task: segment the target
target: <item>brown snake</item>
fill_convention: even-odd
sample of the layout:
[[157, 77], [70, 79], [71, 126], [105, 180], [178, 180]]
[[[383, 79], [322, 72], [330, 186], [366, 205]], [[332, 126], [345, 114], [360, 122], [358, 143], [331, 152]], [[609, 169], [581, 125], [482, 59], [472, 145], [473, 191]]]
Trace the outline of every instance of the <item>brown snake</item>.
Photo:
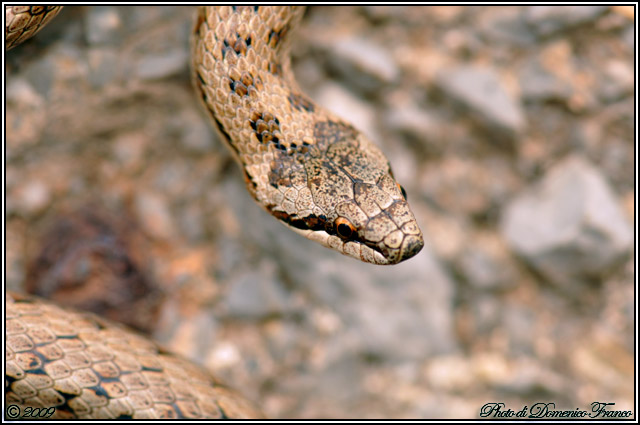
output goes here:
[[[304, 8], [283, 6], [198, 7], [192, 39], [192, 73], [197, 92], [214, 124], [240, 164], [250, 193], [263, 208], [292, 230], [341, 253], [373, 264], [395, 264], [414, 256], [423, 246], [422, 234], [384, 154], [354, 127], [317, 105], [300, 90], [292, 74], [288, 46], [289, 35], [301, 19]], [[105, 418], [165, 417], [170, 418], [259, 417], [258, 411], [199, 367], [162, 351], [156, 345], [121, 327], [93, 316], [62, 309], [44, 301], [19, 295], [9, 295], [7, 301], [7, 343], [6, 402], [22, 406], [56, 407], [56, 417]], [[6, 47], [11, 48], [34, 34], [60, 10], [56, 6], [13, 6], [6, 9]]]

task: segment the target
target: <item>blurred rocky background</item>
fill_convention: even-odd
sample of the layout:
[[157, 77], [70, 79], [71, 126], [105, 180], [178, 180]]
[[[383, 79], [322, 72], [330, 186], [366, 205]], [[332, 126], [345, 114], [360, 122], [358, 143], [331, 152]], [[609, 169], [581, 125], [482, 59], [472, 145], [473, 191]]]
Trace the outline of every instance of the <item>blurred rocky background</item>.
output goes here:
[[360, 264], [291, 233], [257, 206], [245, 190], [242, 175], [200, 109], [190, 83], [188, 41], [193, 13], [192, 7], [68, 7], [34, 39], [6, 54], [6, 206], [7, 288], [20, 290], [41, 250], [43, 236], [59, 216], [90, 205], [134, 222], [146, 240], [146, 269], [164, 299], [150, 328], [156, 340], [211, 369], [277, 418], [476, 418], [485, 402], [502, 402], [515, 411], [543, 400], [563, 410], [588, 409], [593, 401], [616, 403], [609, 409], [632, 410], [634, 393], [634, 145], [634, 7], [578, 6], [452, 7], [311, 7], [292, 47], [297, 81], [315, 100], [350, 120], [387, 153], [426, 237], [427, 247], [415, 258], [393, 268]]

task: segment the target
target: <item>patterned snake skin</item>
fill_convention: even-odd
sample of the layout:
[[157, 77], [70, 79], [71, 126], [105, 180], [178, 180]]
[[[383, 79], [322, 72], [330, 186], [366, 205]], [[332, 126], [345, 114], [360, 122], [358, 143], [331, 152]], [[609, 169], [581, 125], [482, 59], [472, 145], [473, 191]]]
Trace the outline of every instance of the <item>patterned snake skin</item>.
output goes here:
[[[215, 126], [234, 154], [243, 170], [249, 191], [260, 205], [292, 230], [341, 253], [374, 264], [394, 264], [412, 257], [424, 247], [422, 235], [400, 185], [395, 181], [388, 161], [382, 152], [351, 125], [317, 105], [301, 92], [292, 75], [288, 49], [288, 37], [302, 17], [304, 8], [283, 6], [198, 7], [192, 39], [193, 78], [198, 94]], [[262, 415], [244, 399], [221, 384], [201, 368], [159, 349], [155, 344], [124, 328], [92, 315], [65, 310], [41, 299], [11, 294], [7, 297], [6, 334], [7, 338], [6, 403], [22, 406], [56, 407], [55, 418], [258, 418]], [[6, 6], [6, 48], [10, 49], [34, 34], [60, 10], [57, 6]]]
[[6, 25], [5, 29], [6, 45], [7, 50], [12, 48], [33, 36], [51, 20], [57, 15], [63, 6], [7, 6], [5, 10], [6, 18]]
[[117, 418], [122, 419], [261, 418], [259, 411], [237, 393], [223, 385], [204, 369], [184, 359], [165, 352], [154, 343], [136, 333], [116, 324], [89, 313], [80, 313], [59, 307], [42, 299], [9, 293], [6, 302], [6, 405], [20, 405], [23, 411], [28, 407], [52, 409], [50, 419], [104, 419]]

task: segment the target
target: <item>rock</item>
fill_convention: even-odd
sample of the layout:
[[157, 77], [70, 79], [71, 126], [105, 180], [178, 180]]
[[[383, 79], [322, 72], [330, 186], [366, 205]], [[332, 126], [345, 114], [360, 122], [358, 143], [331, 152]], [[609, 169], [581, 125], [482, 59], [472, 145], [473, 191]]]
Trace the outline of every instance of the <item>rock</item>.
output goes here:
[[15, 210], [30, 215], [37, 214], [43, 211], [48, 205], [52, 197], [51, 189], [46, 182], [33, 177], [30, 181], [25, 181], [16, 187], [12, 197], [12, 202], [8, 202], [7, 209], [10, 211]]
[[562, 80], [552, 73], [545, 69], [542, 63], [538, 60], [533, 60], [527, 62], [520, 71], [519, 77], [523, 100], [542, 102], [553, 100], [568, 101], [572, 93], [572, 89], [569, 83]]
[[361, 93], [374, 95], [379, 92], [382, 87], [396, 83], [400, 73], [392, 55], [378, 44], [362, 38], [353, 37], [338, 40], [321, 48], [328, 53], [328, 64], [331, 69], [345, 79], [346, 85]]
[[252, 319], [261, 319], [276, 315], [281, 315], [291, 308], [289, 297], [276, 275], [276, 271], [271, 263], [263, 262], [252, 271], [244, 271], [231, 280], [231, 287], [222, 305], [226, 306], [229, 317], [238, 317]]
[[386, 22], [394, 20], [401, 20], [412, 13], [408, 11], [406, 6], [394, 6], [392, 7], [376, 5], [368, 5], [366, 6], [362, 6], [362, 12], [366, 17], [372, 21], [377, 23]]
[[447, 211], [470, 216], [478, 219], [493, 221], [498, 209], [518, 186], [514, 175], [505, 161], [499, 160], [493, 158], [489, 160], [451, 155], [429, 167], [421, 173], [418, 187], [422, 196], [434, 205]]
[[114, 82], [118, 75], [118, 55], [114, 48], [98, 47], [88, 50], [88, 64], [89, 68], [88, 79], [91, 84], [94, 88], [101, 88]]
[[503, 326], [502, 307], [499, 299], [492, 293], [480, 294], [475, 293], [468, 302], [470, 313], [467, 318], [460, 314], [458, 320], [466, 318], [465, 329], [467, 331], [462, 333], [462, 342], [473, 345], [478, 341], [488, 337], [498, 328]]
[[353, 125], [359, 130], [363, 132], [375, 142], [380, 142], [375, 138], [375, 112], [369, 104], [361, 100], [346, 90], [343, 86], [333, 83], [326, 83], [318, 89], [318, 93], [313, 97], [318, 103], [344, 119]]
[[473, 373], [472, 366], [468, 357], [459, 356], [440, 356], [429, 360], [424, 369], [427, 380], [434, 389], [441, 391], [451, 391], [462, 392], [472, 386], [477, 378]]
[[[534, 360], [535, 357], [530, 355], [519, 355], [514, 363], [503, 370], [507, 371], [504, 375], [494, 380], [489, 377], [489, 381], [493, 381], [492, 383], [504, 393], [513, 394], [517, 394], [526, 399], [546, 397], [558, 400], [561, 397], [571, 391], [571, 386], [562, 375], [550, 368], [546, 368]], [[533, 407], [528, 414], [541, 414], [540, 405]], [[526, 337], [526, 334], [520, 337]]]
[[[179, 139], [183, 147], [191, 153], [198, 154], [204, 154], [210, 152], [214, 146], [215, 142], [215, 136], [210, 124], [202, 120], [199, 115], [190, 111], [177, 115], [175, 119], [176, 125], [182, 133]], [[182, 123], [188, 123], [186, 126]]]
[[134, 71], [138, 77], [144, 80], [156, 80], [165, 78], [179, 74], [188, 68], [189, 58], [189, 53], [181, 48], [176, 48], [169, 51], [156, 54], [150, 54], [144, 55], [137, 60], [137, 65]]
[[484, 290], [498, 289], [502, 289], [514, 286], [517, 282], [517, 272], [513, 266], [509, 261], [509, 257], [507, 251], [501, 243], [490, 235], [487, 235], [483, 238], [475, 237], [462, 252], [458, 266], [466, 281], [476, 288]]
[[444, 151], [445, 146], [442, 142], [446, 134], [446, 125], [440, 117], [430, 111], [426, 111], [415, 103], [405, 103], [391, 106], [383, 116], [385, 127], [399, 133], [414, 143], [416, 147], [423, 149], [428, 154], [440, 154]]
[[6, 91], [6, 139], [12, 142], [6, 144], [7, 162], [10, 162], [15, 151], [20, 151], [25, 148], [31, 147], [39, 142], [46, 130], [46, 119], [45, 115], [46, 105], [45, 99], [38, 93], [30, 82], [22, 78], [15, 78], [7, 80]]
[[5, 243], [8, 248], [5, 252], [5, 262], [6, 266], [5, 277], [5, 289], [11, 291], [21, 291], [26, 274], [25, 256], [23, 250], [18, 247], [25, 246], [22, 234], [15, 230], [15, 221], [6, 219], [9, 224], [13, 224], [13, 226], [7, 225], [7, 229], [5, 235]]
[[38, 58], [28, 65], [24, 71], [23, 75], [33, 87], [36, 92], [45, 99], [49, 99], [54, 81], [56, 77], [55, 73], [58, 72], [59, 64], [52, 55], [45, 54], [44, 56]]
[[509, 344], [509, 352], [513, 353], [517, 356], [535, 354], [534, 350], [535, 338], [531, 338], [534, 335], [536, 323], [536, 313], [531, 307], [524, 305], [515, 305], [509, 304], [501, 307], [501, 327], [506, 333]]
[[524, 24], [524, 19], [522, 15], [522, 11], [518, 8], [490, 8], [485, 15], [484, 14], [479, 22], [479, 27], [480, 33], [492, 43], [502, 43], [517, 46], [525, 46], [530, 45], [536, 40], [534, 35]]
[[634, 67], [631, 62], [620, 60], [612, 60], [603, 65], [603, 75], [599, 78], [602, 82], [599, 93], [599, 97], [606, 103], [618, 101], [628, 96], [632, 96], [634, 89], [635, 82]]
[[635, 51], [635, 30], [633, 26], [629, 26], [627, 30], [624, 33], [622, 38], [629, 48], [630, 50]]
[[540, 183], [523, 193], [507, 206], [501, 225], [503, 235], [512, 248], [537, 270], [550, 280], [560, 284], [583, 278], [598, 277], [630, 253], [633, 240], [633, 232], [608, 184], [593, 166], [580, 157], [570, 157], [551, 168]]
[[489, 130], [498, 130], [512, 143], [524, 128], [525, 124], [523, 113], [518, 100], [509, 95], [500, 78], [493, 69], [485, 68], [461, 66], [443, 70], [436, 79], [437, 86], [445, 95], [450, 97], [469, 111], [479, 124]]
[[146, 191], [139, 193], [135, 200], [135, 208], [139, 222], [150, 237], [162, 239], [169, 239], [176, 236], [176, 227], [166, 198], [156, 193]]
[[531, 30], [540, 37], [546, 37], [565, 30], [594, 21], [608, 10], [608, 6], [561, 6], [550, 5], [546, 6], [529, 6], [524, 13], [526, 22]]
[[[311, 293], [316, 303], [331, 306], [345, 323], [344, 328], [329, 339], [338, 352], [332, 355], [337, 358], [357, 355], [398, 361], [423, 358], [430, 354], [451, 352], [456, 346], [453, 330], [452, 307], [453, 285], [429, 250], [425, 247], [412, 261], [389, 268], [373, 269], [367, 264], [341, 264], [352, 260], [329, 255], [320, 262], [318, 256], [310, 256], [306, 261], [299, 257], [300, 265], [291, 279]], [[293, 259], [291, 253], [285, 253], [285, 258]]]
[[85, 30], [88, 43], [93, 45], [118, 44], [122, 36], [122, 21], [116, 7], [112, 6], [97, 6], [88, 9], [86, 20]]

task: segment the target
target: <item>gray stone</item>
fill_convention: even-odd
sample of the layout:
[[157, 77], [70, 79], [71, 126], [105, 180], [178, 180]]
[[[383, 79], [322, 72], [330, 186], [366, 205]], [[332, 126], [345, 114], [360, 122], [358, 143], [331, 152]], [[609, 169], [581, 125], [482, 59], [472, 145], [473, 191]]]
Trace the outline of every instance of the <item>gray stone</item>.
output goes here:
[[34, 146], [41, 140], [47, 129], [45, 113], [47, 107], [46, 101], [30, 82], [26, 79], [18, 78], [7, 79], [6, 90], [6, 139], [11, 142], [6, 144], [6, 163], [12, 163], [14, 155], [19, 156], [23, 149]]
[[518, 46], [524, 46], [531, 45], [535, 40], [535, 35], [524, 26], [524, 19], [520, 8], [507, 7], [505, 8], [490, 8], [479, 22], [480, 33], [492, 43], [501, 43]]
[[[59, 83], [61, 79], [67, 81], [84, 81], [87, 77], [89, 69], [86, 63], [85, 53], [77, 46], [63, 43], [55, 45], [47, 51], [45, 55], [38, 57], [25, 68], [24, 74], [31, 84], [33, 85], [37, 92], [47, 99], [51, 99], [59, 95], [55, 90], [60, 90]], [[57, 87], [54, 82], [58, 83]]]
[[518, 355], [533, 355], [535, 339], [533, 338], [536, 322], [536, 315], [534, 311], [527, 306], [521, 305], [512, 305], [509, 304], [501, 306], [501, 325], [506, 332], [510, 347], [509, 352]]
[[444, 70], [437, 77], [436, 83], [442, 91], [467, 109], [480, 124], [490, 130], [499, 130], [512, 140], [523, 130], [525, 123], [522, 110], [518, 100], [510, 96], [496, 72], [491, 69], [463, 66]]
[[244, 271], [231, 280], [231, 287], [222, 304], [227, 308], [229, 316], [253, 319], [259, 319], [282, 314], [291, 310], [290, 298], [277, 278], [275, 269], [271, 263], [263, 262], [255, 269], [250, 271]]
[[122, 36], [122, 21], [116, 7], [112, 6], [95, 6], [87, 9], [87, 13], [85, 29], [88, 43], [92, 45], [118, 44]]
[[106, 48], [100, 47], [91, 49], [88, 52], [88, 64], [89, 68], [88, 79], [92, 86], [96, 88], [101, 88], [114, 82], [117, 76], [119, 56], [113, 48]]
[[[302, 249], [296, 259], [300, 265], [292, 271], [292, 280], [300, 285], [322, 304], [331, 306], [345, 323], [344, 329], [333, 336], [331, 344], [345, 351], [341, 355], [348, 356], [357, 354], [395, 360], [419, 359], [427, 355], [451, 352], [456, 346], [453, 327], [453, 285], [427, 247], [421, 253], [405, 263], [385, 268], [372, 268], [370, 264], [356, 263], [351, 259], [340, 257], [329, 251], [323, 257], [311, 255], [305, 260], [301, 258], [305, 252], [309, 254], [310, 249]], [[293, 261], [293, 254], [287, 251], [283, 256]]]
[[624, 41], [630, 49], [630, 50], [634, 51], [635, 49], [635, 29], [633, 26], [629, 26], [627, 30], [626, 29], [623, 35], [623, 39]]
[[202, 120], [199, 115], [188, 113], [182, 113], [176, 117], [176, 124], [181, 123], [188, 123], [188, 125], [183, 124], [180, 128], [182, 133], [180, 139], [181, 145], [191, 153], [200, 154], [204, 154], [210, 152], [214, 145], [215, 141], [214, 130], [212, 129], [210, 124]]
[[537, 60], [533, 60], [527, 62], [521, 70], [519, 74], [520, 85], [522, 92], [522, 96], [524, 100], [539, 101], [559, 100], [567, 102], [572, 93], [572, 89], [569, 83], [561, 80], [550, 72], [543, 68], [542, 64]]
[[468, 302], [471, 313], [470, 326], [472, 327], [466, 335], [472, 340], [463, 342], [472, 344], [476, 338], [485, 338], [503, 324], [502, 311], [503, 306], [500, 304], [500, 300], [494, 295], [488, 294], [474, 294], [472, 301]]
[[368, 94], [374, 94], [379, 91], [382, 86], [393, 84], [398, 80], [399, 70], [392, 55], [378, 44], [361, 38], [346, 38], [331, 43], [330, 47], [323, 48], [328, 52], [329, 66], [346, 80], [349, 87]]
[[25, 181], [15, 188], [11, 201], [7, 203], [7, 210], [11, 211], [13, 210], [22, 212], [26, 214], [36, 214], [42, 212], [48, 205], [52, 197], [52, 191], [48, 184], [44, 181], [37, 179], [30, 179], [32, 180]]
[[401, 6], [395, 5], [391, 7], [390, 6], [372, 5], [368, 5], [366, 6], [362, 6], [362, 11], [368, 18], [375, 22], [393, 21], [391, 20], [401, 21], [411, 13], [407, 6]]
[[549, 5], [545, 6], [531, 6], [526, 9], [525, 14], [525, 20], [528, 25], [538, 36], [545, 37], [568, 29], [573, 27], [591, 22], [607, 11], [608, 6], [560, 6]]
[[54, 80], [56, 79], [55, 73], [57, 72], [58, 68], [54, 55], [44, 55], [28, 65], [23, 74], [38, 94], [45, 98], [49, 98]]
[[327, 83], [319, 88], [317, 95], [313, 96], [316, 101], [321, 105], [353, 125], [359, 130], [366, 134], [370, 138], [376, 142], [380, 141], [376, 140], [375, 121], [375, 112], [370, 104], [363, 101], [351, 93], [342, 86], [334, 83]]
[[557, 283], [571, 282], [577, 279], [600, 276], [630, 253], [633, 240], [633, 232], [608, 184], [594, 167], [579, 157], [572, 157], [557, 164], [549, 170], [541, 182], [523, 193], [507, 207], [501, 224], [503, 235], [514, 250], [543, 275]]
[[505, 258], [497, 258], [489, 252], [481, 245], [472, 244], [473, 248], [464, 250], [460, 259], [459, 266], [461, 272], [465, 278], [471, 285], [480, 289], [486, 290], [510, 287], [516, 284], [517, 275], [513, 267], [507, 262]]
[[632, 96], [634, 91], [635, 79], [634, 66], [632, 62], [620, 60], [611, 60], [602, 65], [602, 74], [599, 81], [603, 82], [599, 88], [599, 97], [605, 102], [615, 102], [626, 96]]
[[148, 235], [154, 238], [165, 239], [169, 239], [176, 236], [176, 227], [166, 198], [160, 194], [148, 191], [143, 191], [138, 194], [135, 199], [135, 210], [139, 220]]
[[134, 71], [138, 77], [145, 80], [156, 80], [165, 78], [179, 74], [188, 68], [189, 53], [181, 48], [176, 48], [169, 51], [156, 54], [152, 54], [144, 55], [137, 60], [137, 65]]
[[412, 102], [408, 104], [400, 104], [395, 107], [389, 108], [387, 112], [383, 114], [383, 119], [385, 123], [385, 127], [397, 132], [417, 143], [416, 146], [423, 148], [427, 151], [434, 151], [434, 153], [442, 153], [445, 147], [442, 141], [446, 134], [446, 125], [441, 118], [436, 115], [431, 111], [427, 111]]

